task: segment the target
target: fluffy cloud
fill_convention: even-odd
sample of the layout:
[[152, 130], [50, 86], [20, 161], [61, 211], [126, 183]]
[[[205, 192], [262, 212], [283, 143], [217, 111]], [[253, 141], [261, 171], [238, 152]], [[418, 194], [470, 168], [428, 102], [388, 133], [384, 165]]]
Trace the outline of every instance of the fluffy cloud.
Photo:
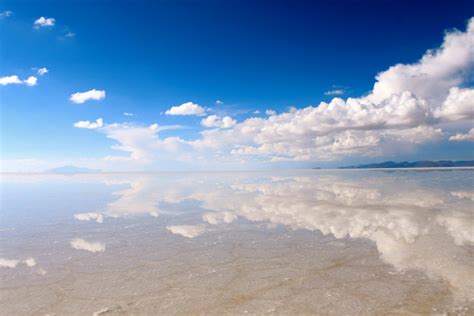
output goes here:
[[178, 106], [174, 106], [169, 109], [164, 113], [167, 115], [195, 115], [199, 116], [205, 114], [205, 109], [199, 105], [192, 102], [187, 102]]
[[99, 90], [94, 89], [84, 92], [77, 92], [71, 95], [69, 100], [74, 103], [79, 104], [81, 104], [89, 100], [101, 100], [105, 98], [106, 94], [104, 90]]
[[180, 235], [187, 238], [194, 238], [200, 235], [205, 232], [205, 227], [201, 225], [177, 225], [173, 226], [166, 226], [167, 230], [168, 230], [174, 234]]
[[12, 75], [10, 76], [1, 77], [0, 80], [0, 85], [18, 84], [22, 84], [23, 82], [23, 81], [19, 79], [19, 77], [15, 75]]
[[40, 68], [37, 70], [37, 74], [41, 76], [46, 75], [44, 74], [48, 73], [48, 69], [44, 67], [41, 68]]
[[[468, 87], [474, 71], [474, 18], [469, 21], [466, 32], [456, 31], [447, 32], [440, 48], [427, 51], [419, 61], [413, 64], [398, 64], [378, 74], [372, 91], [366, 96], [346, 99], [338, 98], [301, 108], [294, 108], [279, 114], [271, 110], [266, 111], [267, 117], [251, 117], [238, 123], [231, 118], [211, 115], [201, 121], [204, 126], [217, 128], [203, 130], [197, 140], [186, 140], [179, 137], [160, 138], [158, 125], [142, 126], [131, 124], [111, 124], [99, 130], [118, 143], [113, 148], [129, 153], [130, 157], [112, 157], [110, 159], [149, 162], [158, 162], [167, 159], [195, 164], [212, 162], [213, 166], [218, 163], [268, 162], [275, 161], [312, 161], [340, 159], [346, 156], [379, 156], [398, 150], [410, 149], [421, 144], [437, 141], [444, 137], [443, 124], [449, 124], [453, 128], [464, 126], [466, 121], [474, 119], [474, 88]], [[171, 108], [165, 113], [169, 115], [205, 115], [205, 109], [195, 103], [189, 102]]]
[[391, 67], [386, 71], [379, 73], [370, 98], [378, 102], [389, 97], [394, 94], [398, 94], [406, 91], [410, 91], [417, 96], [426, 100], [434, 105], [438, 105], [444, 101], [452, 87], [460, 86], [464, 82], [472, 75], [474, 63], [474, 18], [470, 19], [465, 33], [457, 30], [446, 33], [444, 41], [439, 49], [432, 50], [428, 50], [418, 63], [412, 64], [398, 64]]
[[55, 25], [55, 19], [53, 18], [46, 18], [42, 16], [41, 17], [34, 21], [34, 26], [35, 28], [46, 27], [51, 27]]
[[29, 86], [35, 86], [37, 83], [37, 78], [33, 76], [28, 77], [25, 81], [24, 79], [24, 82], [25, 84]]
[[203, 126], [209, 127], [226, 128], [230, 128], [234, 126], [237, 122], [235, 120], [228, 116], [226, 116], [222, 118], [216, 115], [211, 115], [206, 118], [200, 121]]
[[474, 141], [474, 128], [471, 128], [468, 133], [463, 134], [459, 133], [449, 138], [450, 141]]
[[83, 250], [95, 253], [98, 252], [104, 252], [105, 250], [105, 244], [100, 242], [89, 242], [83, 239], [78, 238], [73, 240], [70, 243], [71, 247], [78, 250]]
[[78, 128], [95, 129], [100, 128], [104, 126], [103, 119], [101, 118], [99, 118], [95, 121], [97, 122], [83, 121], [79, 121], [73, 124], [74, 127]]
[[9, 76], [1, 77], [0, 78], [0, 85], [4, 85], [17, 84], [24, 84], [30, 86], [35, 86], [37, 83], [37, 78], [33, 76], [31, 76], [24, 80], [21, 80], [18, 76], [14, 75]]
[[470, 88], [466, 88], [462, 89], [460, 88], [454, 87], [449, 90], [449, 93], [446, 99], [440, 107], [436, 109], [434, 113], [436, 117], [441, 119], [450, 121], [463, 120], [470, 120], [474, 119], [474, 89]]

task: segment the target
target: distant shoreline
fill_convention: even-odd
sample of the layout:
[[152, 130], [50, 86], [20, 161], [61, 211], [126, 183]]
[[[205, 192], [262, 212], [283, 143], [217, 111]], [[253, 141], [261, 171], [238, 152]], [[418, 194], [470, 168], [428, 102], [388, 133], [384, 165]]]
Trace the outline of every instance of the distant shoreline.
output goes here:
[[88, 172], [62, 172], [64, 173], [56, 172], [39, 171], [37, 172], [0, 172], [0, 175], [77, 175], [97, 175], [120, 174], [172, 174], [195, 173], [240, 173], [263, 172], [282, 171], [280, 172], [289, 171], [300, 171], [304, 170], [323, 171], [379, 171], [402, 170], [407, 171], [411, 170], [415, 171], [432, 170], [474, 170], [474, 166], [465, 166], [463, 167], [410, 167], [388, 168], [312, 168], [290, 169], [271, 169], [249, 170], [218, 170], [196, 171], [110, 171]]

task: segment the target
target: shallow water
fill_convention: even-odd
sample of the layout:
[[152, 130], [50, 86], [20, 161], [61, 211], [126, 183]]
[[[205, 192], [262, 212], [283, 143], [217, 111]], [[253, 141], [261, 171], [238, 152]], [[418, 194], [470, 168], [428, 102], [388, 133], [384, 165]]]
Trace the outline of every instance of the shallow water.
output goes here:
[[469, 170], [421, 171], [304, 170], [298, 171], [231, 173], [80, 174], [74, 175], [34, 174], [3, 174], [1, 180], [0, 254], [0, 310], [2, 315], [50, 315], [265, 314], [444, 314], [474, 314], [474, 172]]

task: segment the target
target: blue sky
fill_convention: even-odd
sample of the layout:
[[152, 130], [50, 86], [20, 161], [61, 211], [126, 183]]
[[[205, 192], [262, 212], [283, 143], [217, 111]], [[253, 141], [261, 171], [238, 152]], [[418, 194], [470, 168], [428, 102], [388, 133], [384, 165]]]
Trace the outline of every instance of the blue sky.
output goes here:
[[[230, 169], [329, 166], [386, 160], [451, 159], [474, 159], [474, 152], [469, 132], [472, 127], [471, 103], [473, 72], [472, 34], [468, 30], [469, 19], [474, 15], [473, 1], [418, 1], [328, 1], [316, 3], [293, 1], [2, 1], [0, 5], [1, 45], [0, 78], [17, 76], [20, 82], [0, 85], [1, 109], [1, 152], [3, 170], [42, 170], [67, 163], [106, 170]], [[190, 102], [202, 109], [202, 115], [167, 115], [166, 110]], [[70, 101], [71, 95], [93, 90], [105, 92], [105, 98], [77, 103]], [[327, 111], [316, 110], [322, 101], [329, 103], [335, 98], [355, 98], [357, 105], [349, 103], [331, 105]], [[419, 61], [429, 49], [439, 49], [439, 56], [428, 62]], [[410, 83], [412, 72], [427, 73], [428, 79]], [[81, 121], [95, 122], [100, 117], [102, 126], [78, 124], [90, 128], [76, 128], [74, 124]], [[389, 68], [397, 64], [414, 65], [409, 71]], [[32, 76], [38, 79], [34, 86], [23, 81]], [[399, 97], [408, 91], [415, 101]], [[387, 74], [380, 80], [374, 78], [380, 71]], [[49, 71], [41, 76], [37, 70], [44, 67]], [[373, 85], [378, 82], [384, 87], [376, 91]], [[443, 51], [442, 44], [454, 43]], [[460, 61], [455, 65], [449, 62], [452, 58]]]

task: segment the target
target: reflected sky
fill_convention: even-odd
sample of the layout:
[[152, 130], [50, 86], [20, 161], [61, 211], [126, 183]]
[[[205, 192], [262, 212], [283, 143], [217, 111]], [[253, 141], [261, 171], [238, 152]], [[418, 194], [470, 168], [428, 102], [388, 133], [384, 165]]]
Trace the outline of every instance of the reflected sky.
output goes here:
[[[473, 172], [468, 170], [436, 171], [337, 171], [300, 171], [239, 173], [123, 174], [35, 175], [3, 175], [1, 184], [0, 263], [3, 291], [9, 294], [9, 285], [15, 285], [16, 289], [65, 277], [66, 272], [77, 269], [98, 272], [112, 262], [121, 260], [126, 268], [165, 259], [179, 265], [193, 265], [189, 258], [172, 261], [180, 249], [197, 249], [208, 258], [199, 264], [211, 271], [218, 257], [229, 256], [236, 247], [248, 258], [250, 264], [266, 264], [257, 254], [266, 255], [273, 239], [285, 238], [293, 241], [292, 247], [309, 247], [298, 257], [287, 257], [289, 261], [308, 260], [317, 261], [323, 251], [328, 257], [372, 250], [376, 258], [367, 257], [361, 267], [369, 271], [374, 261], [386, 265], [387, 273], [401, 280], [411, 273], [441, 285], [444, 305], [435, 307], [435, 302], [428, 307], [468, 312], [473, 303], [474, 287], [473, 245], [474, 241], [474, 195]], [[317, 253], [310, 249], [315, 241], [325, 244]], [[393, 311], [395, 307], [385, 306], [383, 311]], [[122, 269], [119, 263], [114, 263], [114, 269]], [[216, 253], [219, 243], [225, 247]], [[275, 312], [289, 312], [275, 308]]]

